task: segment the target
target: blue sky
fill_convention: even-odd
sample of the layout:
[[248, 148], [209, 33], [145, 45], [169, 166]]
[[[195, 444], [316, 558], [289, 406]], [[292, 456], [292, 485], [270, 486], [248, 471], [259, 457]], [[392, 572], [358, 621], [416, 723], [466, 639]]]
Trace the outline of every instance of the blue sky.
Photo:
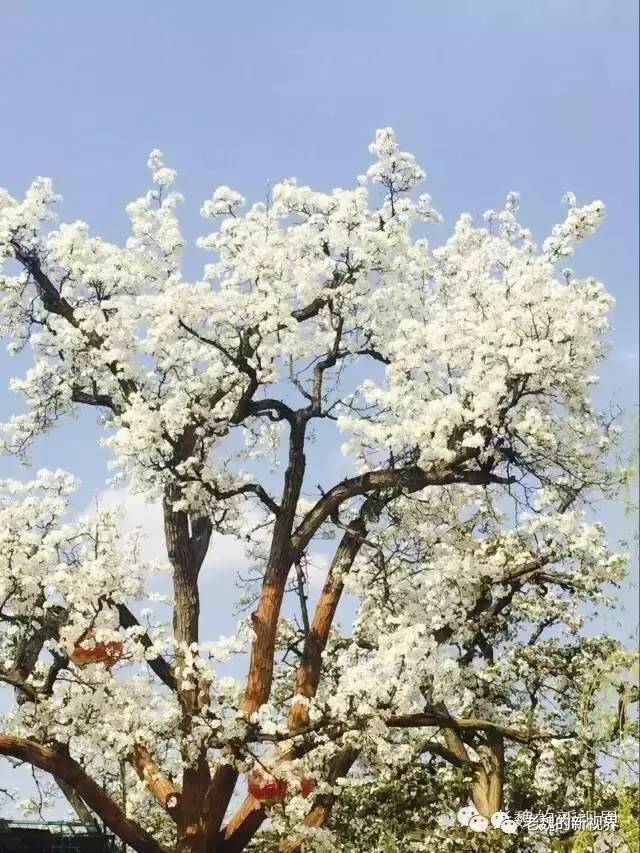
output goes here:
[[[521, 192], [522, 219], [541, 239], [564, 212], [559, 198], [571, 189], [582, 203], [601, 197], [609, 207], [606, 223], [571, 262], [578, 273], [601, 277], [617, 300], [612, 355], [602, 371], [601, 401], [614, 399], [632, 413], [637, 402], [638, 348], [637, 0], [457, 0], [413, 0], [305, 3], [281, 2], [177, 3], [86, 2], [44, 3], [25, 0], [3, 6], [3, 37], [0, 55], [0, 185], [19, 195], [35, 175], [50, 175], [64, 197], [63, 218], [87, 220], [94, 231], [114, 240], [127, 236], [125, 204], [147, 188], [146, 156], [152, 147], [162, 148], [169, 165], [178, 170], [186, 235], [194, 237], [205, 230], [198, 214], [201, 203], [219, 183], [229, 184], [251, 199], [264, 198], [268, 184], [291, 175], [320, 188], [349, 185], [369, 163], [367, 145], [377, 127], [393, 125], [403, 147], [414, 152], [429, 174], [426, 188], [445, 217], [442, 239], [460, 211], [476, 213], [499, 206], [508, 190]], [[38, 444], [33, 465], [69, 468], [83, 479], [83, 503], [104, 483], [106, 455], [95, 447], [94, 415], [89, 413]], [[20, 403], [5, 388], [17, 366], [0, 353], [0, 420], [7, 419]], [[629, 526], [619, 509], [606, 510], [616, 538]], [[14, 463], [0, 459], [0, 476], [17, 473]]]
[[[608, 204], [608, 220], [597, 236], [582, 246], [573, 267], [603, 279], [617, 299], [613, 356], [603, 372], [603, 397], [633, 404], [637, 382], [638, 207], [637, 202], [637, 5], [635, 0], [490, 0], [486, 2], [324, 2], [320, 5], [290, 2], [168, 3], [44, 4], [26, 0], [3, 8], [3, 46], [0, 56], [0, 185], [20, 194], [35, 174], [51, 176], [64, 197], [63, 218], [87, 220], [95, 231], [115, 240], [126, 237], [125, 203], [147, 188], [146, 156], [152, 147], [160, 147], [179, 174], [179, 187], [187, 198], [181, 214], [189, 237], [204, 232], [199, 206], [217, 184], [228, 183], [250, 198], [264, 198], [268, 183], [290, 175], [319, 187], [346, 186], [369, 164], [367, 145], [377, 127], [391, 124], [429, 173], [427, 188], [446, 220], [441, 237], [460, 211], [480, 212], [499, 205], [509, 189], [521, 191], [522, 218], [541, 238], [563, 214], [559, 197], [570, 188], [583, 203], [599, 196]], [[91, 442], [81, 440], [93, 414], [37, 448], [35, 463], [80, 466], [89, 490], [97, 456]], [[5, 394], [3, 381], [0, 385], [0, 419], [14, 410], [18, 401]], [[0, 372], [3, 377], [16, 368], [2, 356]]]

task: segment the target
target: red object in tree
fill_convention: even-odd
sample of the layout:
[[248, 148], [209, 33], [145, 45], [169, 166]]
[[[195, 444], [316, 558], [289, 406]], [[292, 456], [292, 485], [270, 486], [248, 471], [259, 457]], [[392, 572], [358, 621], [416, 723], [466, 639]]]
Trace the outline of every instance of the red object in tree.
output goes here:
[[71, 655], [71, 659], [77, 666], [82, 667], [94, 663], [103, 663], [107, 669], [110, 669], [121, 659], [123, 651], [123, 643], [119, 641], [96, 641], [93, 632], [90, 632], [75, 642]]
[[302, 796], [305, 798], [309, 797], [315, 787], [315, 779], [308, 777], [302, 777], [300, 783]]
[[249, 793], [257, 800], [264, 803], [268, 803], [281, 802], [285, 799], [287, 791], [287, 782], [265, 771], [254, 769], [249, 776], [248, 787]]
[[[281, 802], [285, 800], [288, 788], [287, 781], [262, 768], [254, 768], [249, 777], [248, 784], [249, 793], [257, 800], [265, 804]], [[300, 782], [300, 792], [303, 797], [308, 797], [315, 788], [315, 780], [309, 777], [301, 777]]]

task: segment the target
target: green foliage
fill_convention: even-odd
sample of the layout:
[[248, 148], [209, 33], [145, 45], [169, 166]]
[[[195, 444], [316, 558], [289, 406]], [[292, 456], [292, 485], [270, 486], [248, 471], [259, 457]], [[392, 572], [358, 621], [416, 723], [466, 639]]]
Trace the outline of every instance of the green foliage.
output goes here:
[[619, 805], [618, 812], [620, 824], [620, 834], [629, 847], [632, 852], [640, 850], [640, 799], [638, 789], [634, 791], [624, 791], [619, 798]]

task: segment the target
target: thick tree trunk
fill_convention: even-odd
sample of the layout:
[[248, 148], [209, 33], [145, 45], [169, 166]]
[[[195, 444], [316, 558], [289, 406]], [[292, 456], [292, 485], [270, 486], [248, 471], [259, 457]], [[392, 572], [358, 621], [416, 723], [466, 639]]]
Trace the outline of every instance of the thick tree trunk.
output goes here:
[[[252, 615], [254, 638], [252, 643], [247, 683], [240, 707], [241, 714], [248, 719], [269, 699], [273, 675], [276, 632], [288, 574], [296, 558], [291, 543], [292, 530], [305, 472], [304, 440], [308, 415], [301, 411], [290, 417], [289, 454], [281, 501], [275, 521], [270, 550], [258, 606]], [[221, 765], [216, 772], [205, 802], [209, 813], [209, 840], [220, 834], [221, 826], [239, 775], [231, 765]], [[237, 827], [233, 818], [231, 831], [225, 831], [223, 849], [241, 850], [248, 841], [262, 821], [263, 817], [254, 825], [259, 810], [250, 805], [246, 819], [240, 817]], [[250, 824], [253, 830], [247, 835]]]
[[[384, 507], [394, 495], [390, 491], [385, 497], [370, 495], [362, 505], [357, 517], [350, 523], [334, 555], [324, 586], [317, 604], [309, 633], [304, 646], [302, 657], [295, 676], [295, 695], [309, 700], [316, 695], [321, 675], [322, 658], [344, 587], [344, 577], [350, 570], [365, 540], [368, 521], [379, 518]], [[306, 701], [296, 701], [295, 697], [289, 715], [289, 727], [291, 731], [298, 731], [309, 723], [308, 705]]]
[[[332, 561], [323, 590], [315, 610], [309, 634], [306, 640], [300, 664], [295, 675], [295, 693], [309, 699], [315, 696], [320, 678], [322, 656], [343, 590], [343, 577], [350, 569], [363, 543], [366, 532], [366, 518], [375, 510], [381, 510], [380, 498], [369, 498], [343, 537]], [[222, 849], [226, 853], [240, 853], [265, 820], [266, 814], [258, 801], [249, 795], [224, 829], [225, 844]], [[298, 731], [308, 723], [307, 702], [293, 701], [289, 716], [289, 727], [291, 731]], [[327, 800], [314, 805], [308, 816], [309, 825], [320, 826], [330, 813], [331, 805]], [[295, 846], [299, 841], [295, 839], [289, 842]], [[286, 754], [282, 760], [287, 760], [292, 755]]]
[[[191, 517], [185, 510], [174, 510], [174, 503], [182, 497], [177, 487], [171, 485], [166, 491], [163, 502], [164, 526], [167, 551], [173, 570], [174, 600], [174, 637], [178, 642], [187, 646], [198, 642], [200, 605], [198, 583], [199, 572], [207, 551], [211, 530], [209, 521], [201, 517]], [[177, 694], [182, 712], [180, 724], [181, 750], [185, 768], [175, 816], [177, 829], [176, 853], [208, 853], [213, 849], [207, 840], [207, 809], [205, 803], [211, 780], [206, 747], [194, 758], [190, 741], [193, 730], [193, 719], [208, 701], [208, 684], [202, 680], [187, 689], [182, 689], [181, 662], [178, 654], [175, 672]]]
[[[479, 748], [481, 766], [476, 767], [475, 773], [471, 787], [471, 797], [475, 806], [479, 813], [488, 818], [496, 812], [501, 810], [503, 802], [504, 772], [504, 741], [503, 736], [489, 730], [486, 734], [486, 744]], [[469, 764], [469, 756], [466, 747], [459, 734], [452, 728], [443, 728], [443, 734], [448, 748], [457, 759], [465, 764]]]
[[175, 853], [216, 853], [216, 846], [212, 846], [207, 843], [206, 834], [202, 831], [202, 827], [192, 824], [180, 827], [180, 829], [175, 849]]
[[220, 848], [220, 853], [241, 853], [246, 847], [267, 817], [267, 813], [259, 801], [249, 795], [226, 826], [222, 835], [223, 841]]
[[503, 800], [504, 774], [504, 741], [502, 735], [492, 732], [486, 732], [487, 744], [479, 749], [483, 767], [478, 770], [472, 786], [472, 799], [479, 813], [489, 818], [496, 812], [502, 810]]
[[174, 597], [174, 637], [180, 642], [188, 644], [198, 641], [199, 629], [199, 615], [200, 607], [198, 585], [198, 574], [200, 566], [196, 566], [191, 554], [190, 541], [189, 520], [187, 512], [183, 510], [174, 511], [173, 504], [180, 497], [176, 487], [168, 487], [163, 501], [164, 527], [167, 552], [173, 571]]

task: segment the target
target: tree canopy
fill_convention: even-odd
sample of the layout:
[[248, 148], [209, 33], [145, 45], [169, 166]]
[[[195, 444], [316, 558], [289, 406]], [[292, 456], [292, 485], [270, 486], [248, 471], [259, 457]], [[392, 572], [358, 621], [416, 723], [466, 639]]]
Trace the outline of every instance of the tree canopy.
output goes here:
[[[503, 210], [460, 216], [449, 239], [434, 247], [430, 229], [442, 220], [428, 195], [416, 191], [426, 174], [386, 127], [369, 147], [374, 161], [353, 188], [321, 192], [288, 180], [274, 186], [267, 201], [251, 205], [230, 187], [218, 187], [200, 211], [216, 228], [197, 243], [212, 256], [198, 280], [185, 279], [175, 176], [156, 149], [148, 158], [154, 187], [127, 207], [132, 234], [122, 246], [92, 235], [84, 222], [51, 223], [58, 198], [49, 179], [35, 179], [21, 202], [0, 190], [0, 317], [11, 350], [30, 349], [33, 365], [11, 385], [26, 398], [26, 410], [2, 426], [2, 448], [27, 460], [32, 444], [84, 407], [94, 407], [119, 476], [162, 512], [172, 596], [169, 620], [149, 588], [164, 566], [146, 562], [115, 511], [79, 518], [69, 510], [75, 477], [52, 466], [26, 481], [2, 481], [0, 499], [0, 678], [15, 701], [2, 719], [0, 753], [50, 774], [79, 815], [93, 815], [138, 853], [228, 853], [267, 844], [269, 850], [359, 850], [339, 835], [354, 797], [390, 785], [414, 813], [393, 837], [417, 850], [443, 850], [458, 837], [437, 828], [438, 815], [468, 801], [485, 817], [504, 808], [609, 802], [616, 785], [610, 763], [630, 761], [633, 657], [612, 638], [583, 633], [584, 615], [608, 604], [626, 569], [590, 510], [594, 501], [615, 496], [626, 475], [612, 463], [619, 428], [590, 401], [598, 364], [605, 355], [611, 298], [601, 283], [560, 266], [605, 217], [601, 201], [582, 206], [567, 192], [565, 218], [540, 245], [520, 222], [518, 194], [509, 192]], [[214, 532], [242, 542], [252, 573], [236, 635], [224, 638], [201, 617], [201, 582]], [[313, 560], [325, 568], [319, 592], [308, 585]], [[527, 839], [500, 837], [500, 842], [525, 851]]]

